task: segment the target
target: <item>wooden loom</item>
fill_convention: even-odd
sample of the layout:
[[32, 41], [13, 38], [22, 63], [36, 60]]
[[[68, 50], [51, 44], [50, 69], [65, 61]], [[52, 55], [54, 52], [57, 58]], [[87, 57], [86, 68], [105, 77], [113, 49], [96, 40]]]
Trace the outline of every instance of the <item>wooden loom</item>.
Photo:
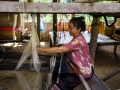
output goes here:
[[[93, 15], [94, 17], [92, 25], [91, 39], [90, 44], [90, 49], [92, 58], [94, 59], [95, 55], [96, 48], [93, 48], [96, 47], [97, 43], [97, 40], [99, 24], [100, 17], [101, 15], [114, 16], [118, 16], [119, 18], [120, 12], [120, 5], [118, 3], [114, 4], [105, 4], [89, 3], [25, 3], [25, 12], [32, 13], [58, 13], [56, 12], [61, 13], [88, 13]], [[22, 6], [23, 3], [21, 2], [12, 2], [0, 1], [0, 12], [8, 12], [13, 13], [11, 12], [19, 13], [24, 12]], [[91, 82], [93, 82], [96, 78], [97, 83], [95, 84], [97, 84], [102, 81], [95, 75], [94, 75], [92, 80], [91, 78]], [[102, 90], [109, 90], [107, 89], [99, 89]], [[92, 84], [92, 86], [96, 85], [94, 84], [96, 83]], [[99, 90], [97, 89], [91, 89], [94, 90]], [[104, 85], [103, 83], [102, 85]]]

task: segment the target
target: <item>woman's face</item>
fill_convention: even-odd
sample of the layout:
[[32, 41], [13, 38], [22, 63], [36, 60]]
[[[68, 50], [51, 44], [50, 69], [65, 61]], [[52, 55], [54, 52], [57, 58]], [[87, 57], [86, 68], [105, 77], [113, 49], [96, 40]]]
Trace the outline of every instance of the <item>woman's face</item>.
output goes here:
[[69, 24], [69, 34], [74, 37], [75, 36], [79, 34], [80, 32], [80, 30], [75, 27], [71, 21]]

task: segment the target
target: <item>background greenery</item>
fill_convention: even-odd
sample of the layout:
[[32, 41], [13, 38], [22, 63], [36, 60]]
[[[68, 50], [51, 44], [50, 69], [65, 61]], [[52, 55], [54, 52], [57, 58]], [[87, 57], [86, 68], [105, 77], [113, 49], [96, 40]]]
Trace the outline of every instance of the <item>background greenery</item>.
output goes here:
[[[66, 21], [67, 22], [71, 19], [72, 15], [70, 14], [57, 14], [57, 18], [58, 22], [61, 21]], [[41, 14], [40, 17], [41, 15], [41, 20], [44, 22], [53, 22], [53, 14]], [[84, 16], [85, 17], [85, 21], [87, 25], [88, 23], [90, 25], [92, 21], [93, 17], [91, 15], [87, 14], [75, 14], [75, 18], [76, 17]], [[25, 14], [20, 16], [22, 17], [20, 18], [26, 18], [24, 19], [25, 21], [26, 22], [31, 22], [32, 18], [31, 20], [31, 14]], [[35, 2], [41, 2], [50, 3], [54, 0], [32, 0]], [[117, 1], [99, 1], [101, 2], [96, 2], [99, 3], [117, 3]], [[60, 3], [68, 3], [72, 2], [72, 0], [60, 0]], [[113, 20], [113, 17], [107, 17], [108, 20]], [[20, 2], [27, 2], [27, 0], [20, 0]], [[105, 22], [104, 21], [104, 18], [102, 17], [101, 16], [101, 21]], [[37, 22], [37, 17], [36, 20]], [[36, 18], [36, 15], [35, 16]]]

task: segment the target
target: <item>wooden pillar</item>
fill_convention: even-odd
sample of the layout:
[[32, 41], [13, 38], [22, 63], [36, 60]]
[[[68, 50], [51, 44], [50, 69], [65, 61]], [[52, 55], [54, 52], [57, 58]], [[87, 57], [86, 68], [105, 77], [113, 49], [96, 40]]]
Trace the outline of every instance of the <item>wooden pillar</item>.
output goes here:
[[[53, 34], [54, 46], [56, 46], [56, 42], [57, 32], [57, 14], [53, 14]], [[53, 0], [53, 2], [57, 2], [57, 0]]]
[[[115, 24], [115, 28], [119, 27], [120, 29], [120, 18], [117, 18], [117, 20]], [[117, 44], [115, 44], [114, 47], [114, 53], [113, 51], [114, 55], [117, 55]], [[118, 0], [118, 3], [120, 3], [120, 0]]]
[[37, 34], [40, 41], [40, 14], [38, 12], [37, 17]]
[[[75, 17], [75, 14], [72, 14], [72, 18]], [[76, 0], [72, 0], [72, 2], [74, 1]]]
[[[40, 24], [41, 26], [40, 21], [40, 13], [37, 13], [37, 34], [40, 42]], [[33, 2], [35, 0], [28, 0], [28, 2]]]
[[91, 34], [90, 45], [90, 52], [93, 60], [94, 62], [95, 55], [97, 44], [97, 40], [99, 29], [99, 25], [100, 17], [94, 17], [93, 20], [91, 27], [92, 26]]

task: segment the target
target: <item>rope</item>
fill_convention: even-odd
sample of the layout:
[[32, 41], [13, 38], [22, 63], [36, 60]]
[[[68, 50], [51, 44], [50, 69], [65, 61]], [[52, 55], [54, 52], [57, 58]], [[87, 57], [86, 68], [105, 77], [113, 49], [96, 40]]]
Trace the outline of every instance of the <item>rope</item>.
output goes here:
[[16, 39], [15, 31], [14, 31], [16, 27], [17, 21], [17, 14], [14, 15], [14, 19], [13, 30], [13, 40], [17, 40]]
[[112, 22], [109, 26], [108, 21], [106, 17], [107, 16], [103, 16], [106, 24], [108, 27], [112, 26], [116, 23], [117, 17], [114, 17], [114, 19], [113, 24]]

